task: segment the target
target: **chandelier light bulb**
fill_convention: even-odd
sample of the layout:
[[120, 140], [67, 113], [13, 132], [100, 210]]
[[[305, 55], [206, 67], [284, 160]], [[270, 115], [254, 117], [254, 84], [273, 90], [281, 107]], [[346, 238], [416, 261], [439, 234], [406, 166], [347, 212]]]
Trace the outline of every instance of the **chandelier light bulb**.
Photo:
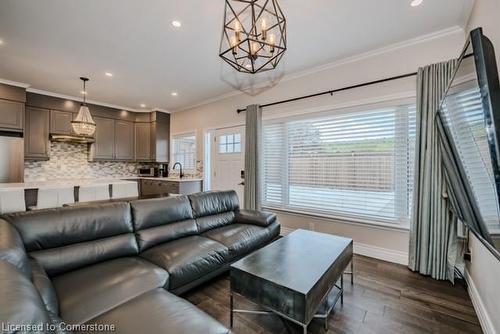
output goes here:
[[261, 21], [261, 32], [262, 40], [266, 40], [267, 36], [267, 23], [266, 18], [262, 18]]
[[270, 34], [269, 38], [270, 50], [271, 53], [274, 53], [275, 49], [275, 36], [274, 34]]
[[235, 36], [236, 39], [238, 43], [239, 42], [241, 41], [241, 33], [242, 29], [241, 24], [239, 21], [240, 20], [235, 20], [234, 26]]
[[250, 54], [251, 58], [255, 60], [256, 58], [257, 60], [258, 56], [257, 54], [259, 49], [259, 43], [253, 41], [251, 42], [250, 43]]
[[238, 44], [237, 38], [236, 36], [232, 36], [231, 39], [231, 44], [233, 55], [236, 55], [237, 54]]

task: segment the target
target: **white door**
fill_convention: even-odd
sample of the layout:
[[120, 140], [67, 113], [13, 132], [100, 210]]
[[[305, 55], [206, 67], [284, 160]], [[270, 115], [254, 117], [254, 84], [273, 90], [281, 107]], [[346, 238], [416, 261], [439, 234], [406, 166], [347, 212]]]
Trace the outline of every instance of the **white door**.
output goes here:
[[223, 129], [219, 129], [214, 132], [214, 143], [212, 151], [212, 160], [213, 172], [212, 185], [211, 189], [218, 190], [236, 190], [240, 201], [240, 206], [243, 206], [244, 174], [244, 166], [245, 130], [244, 126], [238, 126]]

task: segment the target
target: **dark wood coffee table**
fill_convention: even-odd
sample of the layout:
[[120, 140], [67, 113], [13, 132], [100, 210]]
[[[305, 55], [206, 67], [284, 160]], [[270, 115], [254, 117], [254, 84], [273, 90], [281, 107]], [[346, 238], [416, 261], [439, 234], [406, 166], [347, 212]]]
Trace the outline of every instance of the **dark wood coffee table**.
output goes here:
[[[242, 313], [263, 314], [274, 313], [303, 327], [303, 332], [307, 334], [307, 327], [313, 318], [323, 318], [327, 329], [327, 319], [339, 298], [343, 301], [343, 275], [346, 268], [351, 264], [351, 285], [353, 281], [353, 270], [352, 266], [353, 248], [352, 239], [321, 233], [304, 230], [297, 230], [292, 233], [249, 255], [231, 265], [230, 272], [230, 326], [233, 327], [233, 313]], [[240, 295], [262, 307], [263, 311], [235, 309], [233, 298], [235, 294]], [[340, 280], [340, 285], [336, 283]]]

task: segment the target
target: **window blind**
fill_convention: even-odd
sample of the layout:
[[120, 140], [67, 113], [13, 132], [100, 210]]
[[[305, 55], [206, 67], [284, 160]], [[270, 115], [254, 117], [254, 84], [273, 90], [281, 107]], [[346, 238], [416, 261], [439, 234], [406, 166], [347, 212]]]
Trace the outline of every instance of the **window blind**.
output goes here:
[[479, 208], [482, 218], [492, 232], [496, 233], [500, 233], [498, 199], [496, 191], [490, 155], [480, 92], [476, 84], [471, 88], [469, 83], [456, 88], [457, 93], [449, 94], [443, 107], [445, 119], [451, 131], [456, 147], [458, 151], [473, 193]]
[[263, 204], [267, 207], [323, 213], [335, 215], [359, 217], [399, 224], [408, 224], [411, 206], [415, 141], [415, 105], [402, 105], [391, 107], [356, 111], [340, 114], [333, 112], [300, 119], [287, 118], [263, 122]]
[[182, 165], [184, 170], [196, 170], [196, 136], [193, 132], [188, 134], [174, 135], [172, 138], [172, 165], [177, 162], [180, 162]]

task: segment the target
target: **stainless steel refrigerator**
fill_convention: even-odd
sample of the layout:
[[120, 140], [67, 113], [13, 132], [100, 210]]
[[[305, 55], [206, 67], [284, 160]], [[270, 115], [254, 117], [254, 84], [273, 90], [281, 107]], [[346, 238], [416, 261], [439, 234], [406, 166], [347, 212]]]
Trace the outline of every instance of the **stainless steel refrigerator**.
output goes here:
[[24, 139], [16, 134], [0, 133], [0, 183], [9, 183], [24, 182]]

